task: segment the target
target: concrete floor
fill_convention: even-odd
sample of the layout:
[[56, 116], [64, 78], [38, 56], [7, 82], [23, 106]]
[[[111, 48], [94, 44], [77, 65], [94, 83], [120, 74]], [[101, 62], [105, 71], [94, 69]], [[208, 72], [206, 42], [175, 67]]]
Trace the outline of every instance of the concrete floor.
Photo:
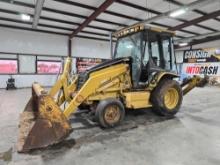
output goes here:
[[167, 119], [155, 115], [149, 110], [141, 110], [128, 112], [124, 123], [115, 129], [105, 130], [100, 129], [97, 125], [86, 120], [84, 116], [80, 116], [71, 118], [72, 126], [74, 127], [74, 131], [67, 140], [62, 143], [44, 150], [40, 150], [34, 151], [29, 154], [17, 154], [15, 147], [18, 129], [17, 127], [19, 114], [23, 109], [30, 95], [30, 89], [23, 89], [11, 91], [0, 90], [0, 164], [21, 165], [42, 165], [40, 164], [63, 165], [99, 165], [120, 165], [124, 164], [129, 165], [203, 165], [220, 165], [220, 87], [207, 87], [200, 89], [196, 89], [184, 98], [183, 105], [180, 111], [175, 118]]

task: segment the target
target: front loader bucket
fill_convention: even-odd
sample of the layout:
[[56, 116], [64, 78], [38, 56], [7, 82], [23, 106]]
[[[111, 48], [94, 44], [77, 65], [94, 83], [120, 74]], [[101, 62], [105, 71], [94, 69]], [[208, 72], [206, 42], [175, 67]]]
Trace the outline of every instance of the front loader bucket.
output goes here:
[[17, 152], [27, 152], [33, 149], [42, 148], [46, 147], [50, 145], [55, 144], [61, 141], [65, 138], [71, 133], [72, 129], [67, 119], [64, 115], [60, 108], [56, 103], [51, 96], [47, 94], [39, 84], [34, 83], [32, 87], [32, 96], [25, 108], [24, 112], [20, 115], [19, 132], [17, 146]]

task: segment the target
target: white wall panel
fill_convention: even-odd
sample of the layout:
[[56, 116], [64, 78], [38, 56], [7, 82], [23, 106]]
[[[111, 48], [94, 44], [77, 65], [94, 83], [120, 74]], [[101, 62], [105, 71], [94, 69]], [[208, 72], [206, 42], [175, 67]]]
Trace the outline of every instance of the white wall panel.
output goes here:
[[110, 57], [110, 43], [108, 42], [99, 41], [95, 40], [92, 40], [80, 38], [74, 38], [72, 41], [72, 56], [75, 57], [83, 57], [98, 58], [109, 59]]
[[5, 28], [0, 28], [0, 52], [10, 52], [21, 53], [40, 54], [57, 55], [61, 55], [66, 56], [67, 54], [67, 37], [65, 36], [49, 34], [42, 33], [18, 30]]
[[[42, 55], [40, 54], [49, 55], [57, 55], [66, 56], [67, 52], [68, 38], [64, 36], [35, 32], [25, 31], [6, 28], [0, 28], [0, 52], [9, 52], [31, 54]], [[99, 41], [95, 40], [78, 38], [74, 38], [72, 42], [72, 55], [76, 57], [104, 58], [110, 58], [110, 46], [109, 42]], [[27, 87], [31, 87], [31, 84], [35, 81], [39, 82], [44, 86], [51, 86], [55, 83], [56, 79], [56, 75], [45, 75], [29, 74], [27, 75], [22, 74], [18, 75], [13, 75], [13, 78], [15, 78], [17, 88]], [[7, 79], [11, 76], [7, 75], [0, 75], [0, 88], [5, 88]], [[26, 65], [22, 69], [23, 72], [26, 72], [27, 70], [33, 63], [27, 63], [28, 59], [26, 60], [22, 59], [21, 65]], [[38, 56], [38, 59], [55, 60], [59, 60], [62, 58], [50, 57], [42, 57]], [[16, 56], [7, 54], [1, 54], [0, 58], [9, 58], [11, 57], [16, 58]], [[31, 70], [33, 71], [33, 67]]]
[[[54, 85], [54, 84], [56, 80], [56, 75], [13, 75], [13, 78], [15, 78], [15, 83], [16, 87], [20, 88], [27, 87], [31, 87], [32, 83], [34, 82], [38, 82], [43, 86], [50, 86]], [[10, 76], [8, 75], [0, 75], [0, 88], [5, 88], [6, 86], [6, 82]]]
[[178, 63], [182, 63], [183, 61], [183, 51], [175, 51], [176, 61]]
[[34, 56], [26, 56], [26, 55], [24, 56], [20, 55], [19, 58], [19, 69], [20, 73], [35, 73], [35, 71], [36, 57]]
[[0, 54], [0, 58], [13, 59], [17, 59], [17, 55], [12, 55], [1, 53]]

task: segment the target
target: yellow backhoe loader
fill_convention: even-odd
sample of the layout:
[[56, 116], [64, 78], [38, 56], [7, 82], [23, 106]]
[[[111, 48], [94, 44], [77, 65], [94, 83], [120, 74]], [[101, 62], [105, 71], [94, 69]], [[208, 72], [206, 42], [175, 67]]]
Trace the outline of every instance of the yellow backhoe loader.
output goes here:
[[[114, 127], [123, 121], [125, 114], [125, 109], [135, 110], [135, 109], [152, 107], [153, 111], [160, 115], [167, 116], [172, 116], [176, 114], [180, 108], [182, 101], [183, 95], [187, 93], [196, 86], [200, 86], [205, 83], [205, 80], [196, 76], [180, 85], [175, 79], [179, 77], [176, 72], [174, 51], [172, 38], [174, 33], [165, 29], [162, 29], [143, 24], [138, 24], [116, 32], [112, 35], [117, 39], [113, 58], [95, 66], [78, 75], [71, 75], [71, 58], [67, 58], [62, 74], [52, 88], [47, 93], [38, 83], [34, 83], [32, 87], [32, 96], [20, 117], [18, 142], [17, 146], [18, 152], [26, 152], [34, 149], [46, 147], [53, 144], [58, 143], [68, 136], [72, 130], [71, 126], [68, 120], [69, 117], [82, 107], [87, 107], [94, 115], [95, 121], [99, 123], [102, 128]], [[67, 108], [61, 109], [63, 103], [68, 103]]]

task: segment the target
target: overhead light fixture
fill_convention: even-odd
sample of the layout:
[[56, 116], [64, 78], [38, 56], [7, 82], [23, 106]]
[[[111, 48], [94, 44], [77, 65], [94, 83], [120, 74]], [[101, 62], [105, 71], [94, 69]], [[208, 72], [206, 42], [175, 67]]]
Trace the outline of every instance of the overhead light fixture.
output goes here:
[[179, 43], [179, 46], [184, 47], [182, 46], [187, 46], [189, 44], [187, 43]]
[[30, 21], [31, 18], [30, 15], [26, 14], [21, 14], [21, 19], [24, 21]]
[[177, 10], [173, 12], [171, 12], [169, 16], [171, 17], [175, 17], [185, 14], [187, 10], [186, 8], [182, 8], [182, 9]]

